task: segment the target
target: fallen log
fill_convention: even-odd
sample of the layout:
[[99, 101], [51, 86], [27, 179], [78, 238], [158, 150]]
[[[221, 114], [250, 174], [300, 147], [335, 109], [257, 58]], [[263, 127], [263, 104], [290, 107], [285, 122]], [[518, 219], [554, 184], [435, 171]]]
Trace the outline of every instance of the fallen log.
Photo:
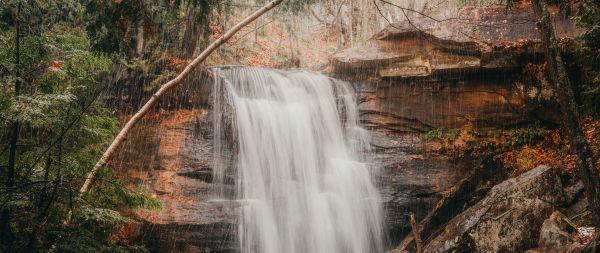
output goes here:
[[[463, 208], [484, 197], [488, 190], [480, 186], [486, 182], [494, 184], [500, 182], [506, 178], [503, 173], [499, 173], [496, 169], [502, 167], [500, 163], [492, 158], [491, 156], [487, 156], [480, 161], [466, 176], [453, 187], [444, 192], [442, 197], [435, 205], [432, 211], [417, 224], [410, 234], [406, 236], [396, 249], [397, 252], [402, 252], [411, 248], [414, 250], [418, 248], [415, 242], [415, 234], [426, 242], [439, 233], [439, 229], [451, 219], [463, 211]], [[419, 231], [413, 231], [416, 227]]]

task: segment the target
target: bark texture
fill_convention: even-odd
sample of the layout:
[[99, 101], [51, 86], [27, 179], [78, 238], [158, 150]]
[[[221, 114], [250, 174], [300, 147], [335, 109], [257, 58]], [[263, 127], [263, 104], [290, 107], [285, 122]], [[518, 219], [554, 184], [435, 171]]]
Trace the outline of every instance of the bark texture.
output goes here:
[[181, 48], [182, 52], [181, 51], [183, 59], [188, 59], [192, 58], [196, 50], [200, 38], [207, 33], [208, 29], [208, 17], [209, 3], [205, 0], [195, 2], [189, 4], [187, 21]]

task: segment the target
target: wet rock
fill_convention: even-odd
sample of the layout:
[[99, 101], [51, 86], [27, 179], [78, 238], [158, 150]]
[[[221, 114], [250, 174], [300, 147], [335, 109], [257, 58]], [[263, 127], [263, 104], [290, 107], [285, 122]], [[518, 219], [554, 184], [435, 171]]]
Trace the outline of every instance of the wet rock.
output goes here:
[[425, 247], [424, 252], [445, 252], [460, 249], [470, 249], [476, 252], [521, 252], [536, 246], [540, 231], [540, 227], [546, 218], [563, 200], [562, 189], [559, 177], [554, 170], [547, 166], [540, 166], [516, 178], [507, 180], [493, 187], [484, 199], [452, 219], [438, 236], [431, 240]]
[[230, 223], [194, 224], [183, 224], [171, 223], [167, 224], [147, 223], [143, 223], [139, 230], [143, 232], [142, 238], [145, 245], [152, 252], [174, 252], [197, 253], [209, 252], [226, 253], [233, 253], [239, 251], [232, 231], [235, 231], [235, 225]]
[[464, 174], [470, 168], [459, 166], [448, 157], [440, 156], [435, 156], [424, 159], [412, 159], [411, 156], [405, 156], [404, 160], [381, 168], [381, 172], [379, 185], [381, 185], [380, 193], [384, 202], [385, 222], [392, 243], [396, 243], [410, 232], [411, 228], [409, 220], [409, 213], [414, 212], [418, 221], [427, 215], [441, 197], [443, 192], [450, 188], [463, 178]]
[[[203, 110], [182, 110], [163, 114], [157, 119], [146, 119], [134, 132], [110, 164], [124, 174], [133, 187], [148, 189], [148, 194], [155, 196], [163, 205], [163, 209], [159, 211], [140, 210], [135, 214], [140, 223], [137, 238], [131, 238], [145, 244], [153, 252], [235, 252], [238, 248], [235, 240], [237, 204], [231, 202], [214, 200], [217, 187], [230, 192], [234, 186], [233, 177], [229, 176], [224, 185], [216, 185], [212, 177], [212, 129], [210, 113]], [[414, 211], [419, 221], [428, 214], [445, 193], [468, 175], [473, 165], [440, 155], [428, 153], [422, 148], [426, 146], [418, 135], [374, 130], [372, 143], [374, 151], [372, 161], [381, 167], [379, 183], [386, 213], [385, 220], [392, 243], [397, 242], [410, 232], [409, 213]]]
[[[133, 187], [147, 189], [147, 193], [156, 197], [163, 205], [163, 209], [159, 211], [138, 210], [135, 217], [140, 221], [137, 238], [131, 238], [145, 244], [153, 252], [233, 252], [237, 249], [236, 236], [236, 214], [238, 206], [233, 202], [215, 200], [217, 188], [230, 192], [234, 187], [233, 176], [227, 175], [223, 186], [213, 181], [212, 170], [213, 149], [211, 116], [209, 112], [202, 110], [181, 110], [153, 116], [138, 126], [111, 163]], [[424, 218], [446, 191], [460, 181], [471, 168], [468, 163], [461, 163], [448, 157], [434, 154], [427, 154], [424, 149], [425, 145], [418, 135], [374, 130], [372, 143], [374, 151], [371, 161], [380, 166], [379, 182], [385, 209], [385, 220], [392, 241], [398, 241], [410, 231], [409, 213], [414, 212], [419, 220]]]
[[[359, 106], [362, 122], [366, 127], [397, 132], [422, 132], [438, 128], [450, 129], [470, 125], [474, 127], [494, 127], [512, 125], [524, 123], [536, 118], [553, 120], [552, 116], [540, 109], [539, 104], [529, 103], [529, 99], [526, 93], [510, 85], [507, 80], [497, 79], [491, 75], [479, 80], [468, 80], [438, 81], [430, 80], [384, 81], [370, 84], [358, 85], [357, 91], [363, 99]], [[546, 112], [551, 112], [553, 107], [548, 107]]]
[[232, 184], [221, 185], [213, 181], [212, 174], [213, 153], [212, 148], [212, 127], [207, 110], [193, 109], [195, 110], [181, 110], [148, 116], [134, 130], [118, 153], [110, 163], [133, 188], [146, 189], [146, 193], [156, 198], [162, 205], [162, 210], [138, 210], [134, 216], [139, 222], [136, 236], [132, 240], [143, 243], [153, 252], [235, 252], [237, 245], [234, 238], [236, 213], [238, 206], [235, 202], [217, 200], [217, 189], [229, 190]]

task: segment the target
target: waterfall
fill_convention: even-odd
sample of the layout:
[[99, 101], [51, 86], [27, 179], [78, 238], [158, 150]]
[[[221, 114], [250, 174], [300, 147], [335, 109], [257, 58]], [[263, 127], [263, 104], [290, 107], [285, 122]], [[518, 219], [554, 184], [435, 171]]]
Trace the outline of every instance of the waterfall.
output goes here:
[[369, 149], [369, 133], [359, 126], [357, 103], [353, 89], [348, 83], [331, 79], [321, 74], [304, 71], [279, 71], [255, 68], [234, 67], [214, 70], [216, 78], [214, 93], [215, 148], [217, 157], [227, 157], [230, 152], [236, 154], [231, 169], [219, 162], [215, 165], [215, 180], [225, 180], [229, 171], [235, 179], [235, 193], [230, 197], [240, 202], [238, 226], [238, 238], [241, 252], [280, 253], [351, 253], [383, 252], [382, 206], [379, 194], [373, 182], [373, 177], [376, 172], [367, 162]]

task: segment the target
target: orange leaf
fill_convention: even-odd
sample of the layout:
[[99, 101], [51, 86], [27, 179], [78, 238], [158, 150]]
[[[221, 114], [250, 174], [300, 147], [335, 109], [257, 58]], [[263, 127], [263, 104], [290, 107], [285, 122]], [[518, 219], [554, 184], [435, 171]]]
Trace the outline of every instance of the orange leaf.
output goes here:
[[52, 66], [57, 69], [60, 69], [62, 65], [63, 64], [59, 61], [57, 60], [53, 60], [55, 61], [52, 61]]

